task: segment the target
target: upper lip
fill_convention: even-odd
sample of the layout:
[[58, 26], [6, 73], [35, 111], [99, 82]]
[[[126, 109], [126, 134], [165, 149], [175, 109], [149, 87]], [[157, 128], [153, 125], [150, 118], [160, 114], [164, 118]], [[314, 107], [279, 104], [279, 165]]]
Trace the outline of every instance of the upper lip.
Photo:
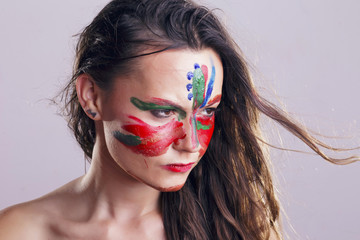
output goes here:
[[173, 166], [171, 165], [178, 166], [185, 166], [192, 165], [196, 162], [193, 162], [189, 163], [177, 163], [167, 164], [167, 166]]

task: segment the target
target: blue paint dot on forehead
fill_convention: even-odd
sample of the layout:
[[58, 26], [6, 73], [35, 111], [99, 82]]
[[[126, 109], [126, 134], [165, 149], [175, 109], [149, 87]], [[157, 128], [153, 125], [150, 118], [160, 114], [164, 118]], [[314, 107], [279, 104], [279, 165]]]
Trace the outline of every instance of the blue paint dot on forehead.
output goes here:
[[193, 72], [188, 72], [187, 75], [187, 79], [190, 80], [192, 79], [194, 75]]
[[193, 96], [193, 94], [191, 93], [188, 94], [188, 99], [191, 100]]
[[196, 69], [200, 68], [200, 66], [197, 62], [196, 64], [195, 62], [194, 67]]
[[186, 85], [187, 91], [190, 91], [192, 88], [192, 84], [188, 84]]

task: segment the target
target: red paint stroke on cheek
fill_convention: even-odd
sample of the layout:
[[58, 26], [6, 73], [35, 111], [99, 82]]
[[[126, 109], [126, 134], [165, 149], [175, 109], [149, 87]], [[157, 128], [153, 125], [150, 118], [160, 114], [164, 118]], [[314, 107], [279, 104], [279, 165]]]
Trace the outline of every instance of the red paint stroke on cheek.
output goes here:
[[[206, 117], [198, 117], [197, 120], [198, 121], [204, 126], [208, 126], [211, 128], [207, 129], [199, 129], [198, 131], [199, 141], [202, 147], [200, 150], [200, 157], [202, 157], [204, 155], [209, 144], [214, 130], [214, 126], [215, 116], [210, 117], [212, 118]], [[210, 106], [216, 103], [221, 101], [222, 94], [219, 94], [217, 95], [209, 101], [207, 105]]]
[[211, 128], [204, 130], [206, 129], [201, 129], [197, 130], [197, 133], [198, 137], [201, 147], [202, 147], [200, 152], [201, 156], [204, 154], [209, 144], [214, 130], [214, 126], [215, 116], [209, 117], [203, 117], [199, 116], [198, 118], [197, 116], [197, 121], [198, 121], [203, 125], [208, 126]]
[[152, 126], [147, 124], [141, 120], [133, 116], [129, 116], [130, 119], [135, 120], [138, 124], [132, 124], [124, 125], [122, 128], [128, 132], [140, 137], [141, 144], [134, 146], [126, 146], [135, 152], [147, 156], [158, 156], [164, 154], [172, 143], [184, 138], [186, 135], [182, 127], [183, 123], [173, 120], [164, 125], [160, 126]]

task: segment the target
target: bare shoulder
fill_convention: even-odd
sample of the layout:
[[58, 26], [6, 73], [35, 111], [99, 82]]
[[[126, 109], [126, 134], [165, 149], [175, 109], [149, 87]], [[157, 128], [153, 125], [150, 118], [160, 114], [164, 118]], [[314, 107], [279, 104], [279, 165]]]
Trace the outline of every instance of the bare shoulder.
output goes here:
[[25, 203], [10, 207], [1, 211], [0, 214], [0, 240], [31, 239], [40, 239], [38, 240], [46, 239], [47, 232], [45, 227], [46, 221], [40, 212], [37, 212], [36, 209], [31, 206], [31, 203]]
[[24, 240], [31, 239], [35, 239], [39, 240], [46, 239], [56, 239], [53, 228], [62, 218], [63, 214], [69, 206], [69, 202], [71, 201], [74, 194], [69, 194], [72, 190], [73, 183], [70, 183], [53, 192], [38, 199], [12, 206], [1, 211], [0, 212], [0, 240], [16, 240], [20, 239]]

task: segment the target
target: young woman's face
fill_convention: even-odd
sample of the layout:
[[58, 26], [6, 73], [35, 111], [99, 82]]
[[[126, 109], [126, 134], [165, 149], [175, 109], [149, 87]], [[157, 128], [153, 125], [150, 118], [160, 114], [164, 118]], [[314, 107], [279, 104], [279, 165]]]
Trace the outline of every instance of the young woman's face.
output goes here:
[[181, 50], [170, 50], [159, 53], [141, 57], [136, 65], [138, 69], [128, 76], [115, 79], [112, 90], [102, 95], [101, 109], [106, 147], [110, 157], [128, 174], [135, 179], [155, 188], [161, 191], [175, 191], [180, 189], [184, 184], [190, 172], [197, 164], [205, 152], [210, 141], [214, 127], [214, 111], [220, 103], [223, 79], [223, 71], [221, 62], [218, 55], [212, 49], [206, 49], [199, 51], [193, 51], [185, 49]]

